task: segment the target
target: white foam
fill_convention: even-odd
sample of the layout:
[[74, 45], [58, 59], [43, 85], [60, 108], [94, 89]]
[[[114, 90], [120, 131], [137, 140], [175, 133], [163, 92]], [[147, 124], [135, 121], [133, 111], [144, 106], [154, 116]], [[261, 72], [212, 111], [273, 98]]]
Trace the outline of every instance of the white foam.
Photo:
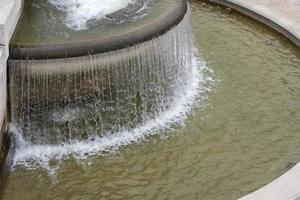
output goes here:
[[190, 81], [185, 87], [176, 94], [175, 100], [168, 110], [166, 110], [159, 114], [155, 119], [148, 121], [141, 125], [131, 130], [127, 130], [112, 134], [107, 133], [105, 136], [83, 141], [77, 141], [72, 143], [59, 145], [33, 145], [23, 140], [21, 131], [16, 129], [12, 131], [15, 135], [17, 145], [13, 161], [13, 168], [20, 165], [24, 166], [28, 169], [34, 169], [42, 167], [51, 171], [51, 167], [48, 162], [55, 160], [58, 161], [70, 158], [70, 157], [81, 160], [82, 158], [84, 160], [90, 156], [100, 155], [105, 152], [118, 149], [124, 146], [141, 141], [147, 137], [160, 133], [175, 124], [183, 124], [196, 103], [197, 102], [202, 102], [206, 97], [207, 91], [211, 90], [212, 80], [210, 75], [206, 75], [205, 71], [209, 71], [204, 62], [197, 57], [194, 57]]
[[134, 0], [47, 0], [59, 10], [66, 12], [66, 18], [64, 21], [67, 26], [72, 29], [77, 30], [82, 30], [87, 29], [87, 24], [89, 20], [95, 19], [99, 20], [110, 14], [115, 12], [128, 6]]
[[58, 123], [64, 123], [70, 121], [72, 121], [78, 118], [78, 116], [81, 116], [82, 114], [82, 112], [80, 108], [78, 107], [74, 108], [71, 108], [67, 109], [67, 113], [65, 110], [60, 110], [56, 111], [56, 110], [52, 112], [50, 118], [54, 121]]

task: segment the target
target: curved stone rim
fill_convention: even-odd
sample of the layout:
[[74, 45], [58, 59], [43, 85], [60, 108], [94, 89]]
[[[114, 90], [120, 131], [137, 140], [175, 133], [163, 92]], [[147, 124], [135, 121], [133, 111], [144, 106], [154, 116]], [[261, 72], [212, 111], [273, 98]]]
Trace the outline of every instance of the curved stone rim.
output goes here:
[[300, 47], [300, 29], [298, 30], [295, 29], [287, 23], [286, 24], [278, 18], [281, 16], [277, 18], [266, 13], [262, 10], [260, 10], [254, 6], [247, 2], [242, 0], [202, 0], [205, 1], [209, 1], [207, 2], [218, 4], [227, 7], [231, 8], [241, 13], [262, 23], [266, 25], [274, 30], [278, 32], [287, 38], [293, 43], [297, 46]]
[[128, 31], [116, 36], [105, 38], [100, 39], [100, 40], [84, 42], [72, 43], [59, 45], [34, 47], [14, 47], [13, 44], [10, 48], [10, 59], [21, 60], [26, 60], [28, 59], [32, 60], [51, 59], [66, 58], [75, 57], [79, 57], [103, 53], [111, 51], [119, 50], [125, 48], [150, 40], [159, 36], [165, 33], [181, 22], [187, 12], [188, 8], [187, 0], [180, 0], [180, 2], [171, 10], [166, 13], [160, 17], [137, 28], [137, 29]]
[[[300, 200], [300, 181], [299, 183], [300, 176], [300, 162], [297, 164], [282, 175], [268, 184], [245, 196], [240, 198], [239, 200]], [[269, 15], [271, 14], [263, 11], [265, 10], [260, 10], [253, 4], [248, 3], [242, 0], [203, 0], [223, 6], [231, 8], [266, 25], [286, 37], [298, 47], [300, 47], [300, 28], [298, 31], [291, 26], [288, 25], [279, 19], [280, 17], [279, 15], [278, 18]]]

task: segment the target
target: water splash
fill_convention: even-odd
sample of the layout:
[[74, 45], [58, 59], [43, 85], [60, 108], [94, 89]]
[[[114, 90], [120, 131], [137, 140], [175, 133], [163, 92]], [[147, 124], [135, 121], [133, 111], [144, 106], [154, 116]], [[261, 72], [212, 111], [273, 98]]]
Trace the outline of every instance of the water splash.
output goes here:
[[124, 130], [117, 133], [108, 133], [101, 137], [98, 136], [90, 138], [84, 141], [75, 141], [71, 143], [67, 143], [58, 145], [34, 145], [24, 139], [23, 136], [22, 130], [13, 125], [11, 129], [15, 136], [17, 146], [13, 160], [13, 169], [17, 166], [23, 166], [28, 169], [44, 168], [50, 171], [52, 170], [50, 162], [54, 160], [61, 161], [71, 157], [77, 160], [84, 160], [91, 156], [100, 155], [109, 151], [115, 150], [130, 144], [139, 142], [148, 137], [160, 133], [165, 130], [169, 129], [173, 126], [179, 124], [183, 125], [194, 106], [199, 105], [205, 101], [207, 94], [212, 88], [214, 82], [210, 75], [212, 72], [208, 69], [203, 61], [198, 57], [194, 57], [192, 63], [192, 69], [191, 76], [188, 83], [183, 90], [177, 92], [175, 99], [171, 106], [166, 110], [162, 112], [154, 119], [150, 120], [131, 130]]
[[47, 0], [53, 5], [57, 8], [57, 9], [66, 13], [66, 17], [64, 21], [67, 26], [72, 29], [77, 31], [84, 30], [88, 28], [87, 24], [89, 20], [101, 20], [106, 16], [124, 8], [125, 8], [129, 5], [134, 3], [134, 0]]

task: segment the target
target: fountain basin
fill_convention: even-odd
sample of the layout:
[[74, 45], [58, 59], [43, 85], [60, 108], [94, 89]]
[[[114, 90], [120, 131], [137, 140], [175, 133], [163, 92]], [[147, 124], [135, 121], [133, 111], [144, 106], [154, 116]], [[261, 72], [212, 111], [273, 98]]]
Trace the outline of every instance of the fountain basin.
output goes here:
[[[197, 167], [194, 166], [196, 165], [202, 162], [200, 161], [206, 160], [206, 158], [206, 157], [201, 158], [200, 157], [199, 161], [195, 162], [195, 158], [199, 158], [198, 156], [201, 155], [196, 150], [194, 151], [189, 152], [188, 150], [192, 147], [197, 148], [195, 147], [204, 145], [203, 146], [207, 145], [207, 148], [203, 151], [203, 155], [207, 155], [207, 149], [212, 151], [212, 153], [219, 153], [224, 151], [220, 151], [220, 148], [229, 144], [230, 148], [228, 148], [229, 152], [233, 152], [229, 150], [231, 149], [232, 151], [232, 145], [236, 144], [236, 142], [237, 141], [232, 141], [226, 144], [217, 145], [206, 144], [206, 141], [209, 141], [216, 140], [216, 138], [223, 138], [219, 140], [224, 142], [226, 143], [226, 140], [234, 138], [238, 138], [239, 140], [239, 144], [241, 140], [240, 139], [244, 137], [244, 143], [245, 141], [248, 145], [247, 141], [255, 141], [248, 147], [250, 148], [252, 147], [251, 151], [248, 149], [245, 151], [248, 152], [254, 151], [253, 152], [258, 149], [259, 150], [263, 148], [263, 145], [259, 147], [259, 143], [263, 141], [267, 141], [271, 138], [268, 136], [264, 137], [263, 134], [257, 134], [255, 139], [251, 138], [250, 136], [254, 134], [248, 134], [250, 135], [248, 137], [248, 135], [247, 131], [248, 131], [252, 133], [253, 127], [257, 127], [257, 121], [253, 124], [247, 123], [250, 121], [248, 120], [243, 121], [243, 119], [245, 115], [240, 115], [244, 113], [244, 111], [250, 106], [242, 107], [239, 106], [246, 102], [244, 101], [243, 100], [240, 104], [236, 104], [237, 106], [238, 107], [232, 106], [234, 107], [236, 112], [232, 112], [232, 109], [228, 110], [225, 109], [223, 112], [220, 112], [215, 114], [211, 123], [215, 126], [214, 122], [220, 117], [221, 119], [218, 120], [222, 121], [218, 124], [215, 125], [220, 128], [216, 129], [215, 128], [216, 126], [213, 127], [213, 131], [207, 132], [213, 134], [217, 131], [223, 133], [214, 137], [209, 137], [210, 134], [201, 134], [205, 128], [209, 123], [203, 123], [201, 124], [201, 120], [200, 121], [199, 123], [194, 124], [198, 124], [203, 125], [198, 129], [192, 128], [191, 133], [195, 132], [195, 130], [199, 130], [200, 134], [202, 138], [200, 139], [196, 136], [195, 137], [190, 144], [192, 145], [183, 145], [182, 151], [174, 158], [180, 158], [184, 159], [189, 158], [190, 153], [195, 155], [190, 157], [190, 160], [189, 160], [185, 162], [181, 162], [178, 164], [184, 164], [190, 163], [194, 164], [190, 166], [189, 165], [178, 168], [178, 171], [174, 171], [174, 172], [173, 176], [170, 176], [170, 178], [179, 177], [177, 176], [180, 173], [176, 173], [180, 170], [188, 169], [189, 166], [192, 172], [193, 169], [212, 169], [211, 170], [213, 174], [212, 177], [219, 168], [220, 165], [216, 165], [216, 163], [222, 162], [222, 159], [219, 159], [220, 157], [217, 157], [218, 159], [207, 160], [210, 164], [208, 167], [203, 167], [201, 168], [201, 165]], [[238, 88], [240, 93], [236, 92], [237, 98], [230, 99], [227, 101], [223, 101], [221, 100], [219, 105], [220, 106], [215, 106], [216, 110], [220, 109], [220, 107], [226, 107], [226, 104], [231, 103], [231, 101], [235, 101], [238, 98], [252, 98], [250, 97], [254, 95], [247, 95], [248, 93], [246, 92], [246, 95], [241, 94], [244, 92], [248, 90], [253, 90], [253, 87], [247, 87], [247, 89], [240, 87], [242, 88]], [[263, 53], [267, 53], [269, 52], [273, 50], [273, 48], [275, 48], [282, 49], [281, 45], [286, 44], [283, 42], [278, 44], [277, 42], [273, 40], [268, 37], [262, 39], [260, 42], [263, 41], [263, 48], [270, 50], [270, 51], [266, 51]], [[209, 195], [212, 190], [215, 190], [215, 185], [218, 190], [218, 191], [229, 191], [223, 186], [226, 186], [232, 182], [223, 179], [220, 181], [224, 181], [222, 186], [222, 182], [220, 185], [216, 184], [208, 184], [210, 185], [214, 185], [214, 187], [211, 187], [206, 190], [203, 194]], [[265, 82], [261, 82], [264, 84], [255, 85], [260, 82], [261, 79], [255, 81], [254, 87], [259, 88], [259, 90], [256, 94], [260, 94], [265, 91], [264, 90], [265, 86], [270, 86], [267, 84], [274, 80], [274, 77], [273, 77], [269, 80]], [[254, 66], [255, 67], [256, 67], [260, 64], [258, 61], [257, 65], [250, 65], [243, 70], [237, 73], [238, 76], [232, 76], [230, 80], [228, 82], [232, 83], [232, 79], [233, 77], [237, 77], [241, 75], [247, 70]], [[195, 195], [190, 197], [197, 197], [199, 198], [201, 196], [195, 196], [200, 194], [199, 193], [199, 188], [201, 189], [204, 187], [197, 187], [193, 192], [193, 188], [192, 188], [192, 192], [187, 192], [189, 193], [185, 195]], [[240, 159], [234, 160], [238, 162], [227, 162], [222, 164], [227, 164], [229, 165], [228, 169], [232, 169], [232, 163], [241, 163], [241, 160], [247, 156], [241, 154]], [[249, 105], [254, 107], [253, 108], [250, 112], [249, 110], [250, 117], [253, 113], [253, 110], [257, 109], [255, 108], [260, 108], [264, 109], [266, 107], [262, 106], [258, 105], [259, 106], [253, 106], [253, 104], [251, 104], [256, 102], [249, 101]], [[267, 148], [264, 150], [267, 152], [261, 151], [261, 154], [256, 153], [252, 153], [255, 154], [252, 158], [257, 158], [257, 155], [270, 154], [272, 154], [272, 151]], [[239, 124], [243, 126], [225, 129], [224, 129], [224, 125], [223, 122], [235, 122], [233, 123], [225, 123], [225, 128], [227, 125], [238, 124]], [[245, 57], [239, 61], [237, 62], [242, 65], [236, 67], [236, 68], [240, 68], [244, 65], [248, 66], [246, 61], [244, 64], [245, 60], [245, 59], [249, 59], [249, 57]], [[226, 118], [222, 116], [221, 117], [217, 114], [223, 114], [225, 113], [231, 113], [229, 114], [234, 116], [231, 119], [230, 117]], [[232, 62], [224, 59], [223, 61], [221, 57], [220, 58], [219, 62], [229, 62], [228, 66], [226, 67], [231, 67]], [[253, 79], [247, 79], [247, 81], [240, 80], [242, 81], [236, 85], [241, 85], [245, 84], [245, 82], [249, 81], [253, 81]], [[157, 160], [157, 164], [163, 163], [162, 160], [165, 161], [165, 155], [163, 155], [161, 160]], [[246, 46], [249, 47], [253, 44], [255, 44], [256, 44], [255, 40], [251, 43], [246, 41], [244, 42], [248, 45]], [[228, 177], [232, 177], [232, 174], [236, 175], [238, 170], [234, 169], [233, 168], [234, 172], [231, 174], [229, 173]], [[212, 49], [212, 51], [208, 53], [207, 52], [207, 57], [211, 56], [215, 51], [214, 50], [216, 49]], [[156, 148], [155, 145], [150, 145], [153, 149], [154, 150], [149, 152], [158, 152], [155, 148]], [[244, 131], [243, 127], [249, 125], [251, 128], [245, 131]], [[170, 148], [166, 148], [166, 155], [170, 155]], [[225, 155], [223, 160], [231, 159], [231, 156]], [[112, 169], [113, 165], [112, 166], [110, 161], [106, 168]], [[196, 181], [197, 184], [199, 180], [195, 181], [193, 181], [189, 184], [194, 186]], [[233, 39], [227, 41], [228, 43], [232, 43], [231, 41], [235, 41], [237, 39], [235, 38], [231, 38]], [[59, 68], [53, 68], [53, 73], [56, 71], [60, 72]], [[249, 77], [252, 77], [248, 74], [244, 75], [241, 79]], [[199, 115], [203, 117], [203, 118], [199, 117], [198, 119], [202, 119], [206, 119], [207, 116], [203, 115]], [[174, 150], [173, 148], [174, 153], [178, 148], [178, 145], [174, 145]], [[158, 154], [159, 155], [153, 155], [154, 158], [159, 157], [161, 154], [160, 150]], [[136, 153], [137, 152], [133, 152], [128, 158], [132, 158]], [[267, 96], [262, 96], [263, 101], [262, 102], [262, 103], [266, 101], [266, 97], [269, 97]], [[243, 177], [239, 174], [233, 179], [237, 179]], [[248, 55], [249, 51], [245, 50], [242, 54]], [[263, 69], [258, 67], [257, 70], [252, 70], [259, 73], [261, 69]], [[224, 73], [228, 73], [227, 69], [224, 69], [220, 74]], [[263, 163], [259, 161], [253, 166], [258, 166], [260, 165], [257, 165]], [[255, 56], [264, 54], [259, 51], [255, 54], [257, 55]], [[224, 95], [224, 96], [219, 99], [226, 99], [228, 95]], [[167, 192], [163, 191], [160, 195], [164, 196]], [[220, 195], [223, 199], [225, 194], [220, 194], [223, 192], [220, 192], [219, 196]], [[256, 46], [254, 45], [252, 50], [254, 49], [256, 50], [262, 48], [256, 48]], [[265, 111], [265, 112], [270, 111], [271, 113], [272, 109], [268, 109], [267, 110], [268, 106]], [[140, 158], [144, 158], [145, 153], [143, 152], [141, 153], [142, 157]], [[292, 58], [294, 59], [283, 59], [286, 60], [297, 60], [297, 58]], [[237, 49], [236, 46], [235, 47], [233, 43], [232, 47], [232, 49]], [[236, 183], [237, 187], [241, 186], [241, 183]], [[263, 119], [260, 123], [264, 123], [264, 119], [268, 119], [269, 118], [263, 118]], [[157, 166], [152, 167], [156, 170], [159, 170]], [[224, 177], [224, 173], [221, 173], [220, 178]], [[274, 141], [278, 142], [279, 141], [280, 144], [281, 140], [276, 140], [274, 137]], [[234, 151], [237, 153], [243, 153], [243, 151]], [[257, 120], [256, 116], [254, 115], [252, 119]], [[204, 140], [206, 139], [203, 140], [203, 136], [204, 138], [206, 137], [211, 139]], [[182, 152], [186, 152], [188, 152], [183, 156], [182, 156]], [[241, 50], [240, 52], [236, 52], [236, 55], [240, 55]], [[134, 165], [139, 162], [135, 161], [133, 163], [133, 167]], [[133, 170], [133, 174], [134, 176], [137, 172]], [[269, 87], [272, 88], [277, 88], [281, 89], [281, 87]], [[174, 181], [174, 183], [177, 182], [181, 183], [181, 180], [177, 181]], [[124, 195], [128, 194], [127, 191], [124, 191]], [[172, 194], [176, 195], [173, 190], [170, 194]], [[251, 29], [247, 29], [249, 34], [249, 31], [251, 34]], [[275, 116], [270, 113], [270, 117], [274, 117]], [[278, 120], [278, 124], [282, 122], [282, 120]], [[240, 120], [246, 124], [241, 123], [242, 124], [238, 123], [240, 122]], [[160, 168], [166, 166], [164, 163]], [[180, 184], [177, 189], [182, 188]], [[115, 189], [116, 188], [111, 188], [114, 193]], [[233, 85], [228, 84], [232, 87], [235, 88], [234, 85]], [[169, 171], [171, 171], [175, 168], [170, 168]], [[232, 191], [234, 192], [227, 192], [230, 193], [236, 193], [236, 191]], [[145, 192], [141, 192], [142, 195], [145, 195]], [[220, 43], [220, 44], [224, 43], [223, 39]], [[295, 135], [291, 133], [291, 138]], [[177, 141], [183, 141], [182, 139], [178, 139]], [[176, 168], [177, 164], [177, 163], [173, 164]], [[199, 171], [196, 171], [197, 175], [199, 175]], [[185, 181], [189, 181], [191, 179], [185, 179]], [[278, 134], [278, 137], [283, 136], [280, 134]], [[96, 176], [93, 172], [92, 177]], [[222, 64], [218, 66], [221, 68], [223, 64]], [[273, 68], [271, 67], [267, 69], [271, 70]], [[292, 145], [292, 139], [289, 145]], [[274, 146], [272, 141], [271, 140], [272, 146], [270, 147]], [[178, 190], [178, 193], [183, 192], [179, 190]], [[270, 93], [264, 93], [264, 94], [268, 95]], [[227, 130], [226, 134], [222, 134]], [[230, 138], [228, 134], [232, 134]], [[251, 169], [256, 168], [250, 166]], [[210, 177], [208, 181], [212, 181]], [[11, 188], [12, 193], [15, 192]], [[246, 118], [251, 120], [251, 117]], [[249, 160], [252, 160], [250, 155]], [[261, 159], [264, 159], [264, 156], [262, 156]], [[99, 165], [104, 162], [99, 162]], [[230, 57], [228, 58], [234, 58], [234, 56]], [[283, 106], [277, 106], [277, 108], [281, 107]], [[99, 167], [98, 169], [94, 171], [99, 171]], [[152, 174], [150, 178], [154, 177]], [[176, 194], [178, 195], [177, 198], [181, 194]], [[281, 86], [280, 82], [278, 86]], [[228, 106], [228, 108], [233, 108], [229, 106]], [[207, 112], [210, 114], [211, 116], [211, 112]], [[295, 126], [298, 123], [294, 123]], [[189, 139], [187, 138], [183, 138], [187, 140]], [[143, 159], [137, 159], [138, 161]], [[202, 173], [206, 175], [208, 173]], [[99, 178], [98, 178], [98, 180], [103, 180]], [[164, 177], [162, 180], [166, 180]], [[249, 181], [245, 181], [248, 183], [249, 185]], [[202, 184], [202, 186], [204, 185], [208, 185], [206, 184]], [[269, 59], [272, 60], [277, 60], [275, 59]], [[43, 75], [44, 72], [41, 70]], [[119, 169], [115, 170], [118, 172]], [[250, 59], [253, 63], [254, 61]], [[261, 62], [265, 64], [262, 60]], [[200, 141], [201, 141], [205, 141], [201, 143]], [[192, 187], [187, 187], [190, 189]], [[43, 66], [41, 65], [36, 65], [39, 66]], [[215, 110], [215, 109], [212, 109], [212, 111]], [[188, 135], [186, 134], [181, 134], [184, 135]], [[194, 145], [197, 144], [199, 141], [198, 145]], [[120, 177], [118, 176], [113, 176], [116, 177]], [[210, 41], [212, 40], [208, 40], [206, 41]], [[75, 63], [77, 62], [73, 62], [73, 64]], [[287, 79], [285, 80], [289, 80], [291, 79]], [[288, 101], [284, 101], [282, 102], [286, 102]], [[280, 113], [282, 112], [278, 112], [276, 113]], [[245, 134], [241, 134], [241, 132], [243, 133]], [[193, 134], [195, 135], [199, 135], [197, 134]], [[220, 154], [216, 155], [220, 156]], [[271, 161], [273, 160], [275, 159], [271, 159]], [[170, 165], [172, 166], [172, 162]], [[163, 174], [163, 172], [159, 174]], [[63, 174], [67, 174], [69, 173], [65, 173]], [[174, 175], [175, 173], [176, 175], [175, 177]], [[129, 179], [127, 180], [131, 180], [133, 179]], [[130, 186], [127, 188], [131, 188]], [[119, 188], [123, 188], [125, 187], [121, 187]], [[212, 196], [208, 196], [208, 198], [210, 197]], [[276, 52], [275, 50], [273, 53]], [[80, 66], [79, 68], [76, 69], [80, 69]], [[291, 100], [292, 98], [288, 99]], [[233, 195], [236, 196], [237, 198], [237, 195]], [[247, 34], [247, 32], [244, 33]], [[242, 35], [241, 38], [243, 38]], [[201, 47], [201, 45], [198, 46]], [[284, 46], [285, 47], [289, 45]], [[212, 61], [214, 61], [213, 58]], [[43, 67], [40, 68], [43, 69]], [[38, 70], [35, 71], [38, 72]], [[281, 92], [278, 93], [281, 94]], [[272, 129], [271, 132], [273, 132]], [[261, 131], [258, 132], [261, 133]], [[23, 179], [26, 180], [26, 178]], [[237, 46], [240, 47], [242, 46]], [[257, 46], [260, 47], [262, 46]], [[30, 64], [25, 64], [28, 65]], [[38, 68], [37, 66], [36, 69]], [[255, 77], [257, 76], [252, 76]], [[266, 90], [269, 91], [271, 90]], [[297, 105], [299, 104], [294, 104]], [[245, 169], [241, 170], [242, 171]], [[257, 173], [252, 173], [255, 174]], [[194, 177], [196, 176], [191, 176]], [[125, 183], [120, 183], [123, 184]], [[176, 187], [171, 187], [174, 188]], [[184, 190], [186, 189], [185, 187]], [[226, 194], [229, 195], [231, 194]]]

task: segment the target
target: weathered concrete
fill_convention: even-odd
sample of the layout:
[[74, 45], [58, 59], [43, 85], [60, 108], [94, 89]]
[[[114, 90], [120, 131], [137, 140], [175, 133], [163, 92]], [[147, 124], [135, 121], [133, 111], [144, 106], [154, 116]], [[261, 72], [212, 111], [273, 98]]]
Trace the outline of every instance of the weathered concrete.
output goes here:
[[[270, 27], [279, 32], [288, 38], [293, 42], [300, 48], [300, 0], [208, 0], [211, 2], [226, 6], [236, 10], [265, 24]], [[300, 200], [300, 162], [298, 164], [280, 177], [273, 181], [267, 185], [261, 188], [256, 191], [241, 198], [238, 200]]]
[[7, 116], [7, 63], [9, 48], [9, 43], [19, 19], [21, 14], [22, 6], [22, 0], [0, 0], [0, 150], [1, 150], [3, 135], [7, 130], [6, 118]]

